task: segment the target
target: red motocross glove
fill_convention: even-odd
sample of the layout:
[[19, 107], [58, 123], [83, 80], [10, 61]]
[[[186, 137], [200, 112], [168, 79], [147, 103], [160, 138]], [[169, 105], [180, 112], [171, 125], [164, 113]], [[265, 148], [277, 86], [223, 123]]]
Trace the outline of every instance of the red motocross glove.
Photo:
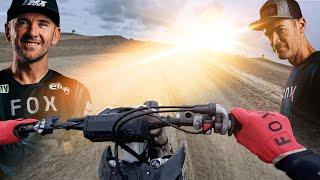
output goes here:
[[14, 128], [18, 125], [22, 125], [33, 124], [37, 122], [38, 122], [38, 120], [32, 119], [18, 119], [14, 120], [0, 121], [0, 145], [2, 145], [16, 143], [20, 140], [17, 136], [14, 135]]
[[236, 108], [231, 110], [231, 112], [239, 123], [241, 124], [241, 129], [237, 132], [235, 134], [237, 141], [259, 157], [263, 161], [267, 163], [271, 163], [275, 158], [282, 154], [287, 153], [294, 150], [303, 149], [304, 147], [297, 142], [293, 134], [291, 126], [289, 120], [284, 116], [276, 112], [258, 112], [250, 110], [246, 110], [241, 108]]

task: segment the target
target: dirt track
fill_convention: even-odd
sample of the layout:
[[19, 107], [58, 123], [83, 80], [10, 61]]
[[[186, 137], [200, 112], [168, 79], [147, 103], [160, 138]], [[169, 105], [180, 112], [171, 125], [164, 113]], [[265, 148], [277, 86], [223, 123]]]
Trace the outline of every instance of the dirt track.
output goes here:
[[[139, 54], [127, 53], [109, 53], [102, 55], [85, 55], [65, 57], [56, 57], [50, 59], [51, 68], [78, 79], [89, 88], [97, 113], [102, 107], [140, 105], [147, 100], [157, 100], [161, 104], [197, 104], [211, 102], [223, 104], [228, 109], [237, 106], [254, 109], [265, 110], [278, 110], [282, 89], [289, 74], [290, 68], [261, 60], [256, 60], [239, 57], [219, 55], [204, 53], [198, 54], [186, 53], [182, 55], [152, 60], [146, 56]], [[271, 165], [266, 165], [244, 148], [236, 143], [235, 138], [214, 134], [210, 136], [188, 135], [169, 129], [169, 135], [175, 148], [181, 140], [186, 140], [187, 146], [186, 179], [243, 179], [247, 180], [262, 179], [288, 179], [283, 173], [277, 170]], [[39, 179], [46, 177], [46, 179], [96, 179], [98, 166], [102, 151], [106, 145], [105, 143], [93, 143], [80, 139], [81, 135], [76, 135], [77, 139], [72, 153], [65, 155], [54, 156], [46, 161], [38, 164], [40, 169], [29, 171], [28, 178]], [[1, 63], [0, 67], [4, 68], [9, 63]]]

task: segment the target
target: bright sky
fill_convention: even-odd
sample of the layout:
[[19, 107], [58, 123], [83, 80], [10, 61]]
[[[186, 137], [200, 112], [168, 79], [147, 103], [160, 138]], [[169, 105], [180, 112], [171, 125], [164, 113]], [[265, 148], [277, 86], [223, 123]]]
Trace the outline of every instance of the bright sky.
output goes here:
[[[261, 33], [249, 31], [243, 31], [249, 23], [259, 18], [259, 9], [265, 1], [263, 0], [242, 0], [240, 1], [232, 0], [136, 0], [58, 0], [61, 17], [61, 27], [64, 32], [70, 32], [75, 29], [77, 33], [89, 35], [120, 35], [128, 38], [157, 41], [165, 42], [192, 41], [198, 38], [205, 38], [208, 36], [208, 40], [219, 39], [219, 45], [222, 46], [224, 41], [228, 41], [228, 37], [224, 36], [218, 37], [210, 37], [202, 30], [198, 27], [210, 29], [215, 32], [228, 31], [242, 31], [236, 34], [237, 37], [246, 42], [247, 46], [237, 47], [238, 52], [245, 55], [252, 56], [260, 56], [264, 53], [268, 58], [275, 59], [268, 43]], [[299, 1], [303, 14], [306, 18], [308, 23], [307, 35], [316, 49], [320, 49], [320, 18], [320, 0], [301, 0]], [[215, 23], [206, 27], [205, 23], [199, 24], [197, 21], [199, 16], [201, 17], [204, 12], [212, 12], [215, 17]], [[4, 24], [6, 20], [6, 12], [10, 5], [11, 0], [0, 0], [0, 24]], [[195, 37], [186, 39], [180, 34], [189, 34], [191, 37], [193, 32]], [[207, 23], [212, 21], [203, 21]]]

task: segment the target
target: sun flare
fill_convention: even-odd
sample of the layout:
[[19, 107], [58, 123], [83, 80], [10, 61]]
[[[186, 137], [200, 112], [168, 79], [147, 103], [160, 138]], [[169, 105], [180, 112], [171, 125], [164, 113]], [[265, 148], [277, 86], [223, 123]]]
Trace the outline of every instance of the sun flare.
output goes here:
[[156, 49], [152, 52], [143, 58], [141, 58], [141, 63], [148, 63], [158, 61], [164, 62], [164, 60], [172, 60], [176, 56], [190, 53], [195, 55], [203, 53], [219, 54], [222, 53], [241, 54], [246, 46], [246, 42], [242, 42], [248, 30], [247, 26], [240, 25], [240, 22], [236, 22], [230, 17], [228, 15], [221, 12], [209, 9], [207, 11], [191, 15], [186, 18], [186, 16], [172, 20], [166, 28], [158, 31], [154, 34], [150, 34], [149, 39], [160, 42], [165, 44], [169, 44], [169, 48], [161, 49]]
[[229, 52], [234, 50], [237, 43], [237, 37], [239, 36], [239, 32], [230, 19], [222, 14], [216, 14], [212, 11], [207, 11], [198, 16], [188, 20], [184, 20], [179, 23], [179, 36], [177, 44], [182, 46], [186, 46], [192, 49], [203, 49], [215, 51], [225, 51]]
[[183, 36], [183, 40], [179, 43], [183, 46], [189, 46], [194, 48], [195, 49], [206, 49], [216, 51], [231, 51], [233, 50], [236, 39], [235, 38], [236, 34], [233, 30], [232, 26], [229, 24], [225, 22], [216, 22], [213, 24], [191, 24], [186, 33], [184, 38]]

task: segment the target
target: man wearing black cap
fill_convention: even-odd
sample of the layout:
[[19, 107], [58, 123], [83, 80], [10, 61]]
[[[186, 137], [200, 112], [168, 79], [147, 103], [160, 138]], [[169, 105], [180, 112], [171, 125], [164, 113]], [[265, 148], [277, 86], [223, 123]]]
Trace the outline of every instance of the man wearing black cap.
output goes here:
[[319, 111], [320, 107], [320, 52], [315, 50], [307, 38], [305, 34], [307, 24], [305, 19], [302, 15], [299, 5], [295, 0], [269, 0], [261, 7], [260, 14], [261, 19], [250, 24], [250, 28], [257, 31], [264, 31], [264, 33], [268, 39], [273, 50], [278, 56], [281, 59], [288, 59], [293, 66], [293, 69], [289, 78], [282, 98], [280, 110], [281, 114], [287, 116], [290, 120], [298, 140], [307, 147], [320, 152], [320, 115]]
[[[13, 119], [24, 118], [31, 118], [40, 119], [52, 116], [58, 116], [63, 120], [72, 117], [82, 116], [91, 110], [91, 102], [89, 92], [82, 84], [75, 80], [64, 76], [59, 73], [48, 68], [48, 52], [49, 48], [56, 45], [60, 38], [60, 21], [58, 7], [55, 0], [13, 0], [10, 8], [7, 13], [7, 22], [5, 25], [5, 34], [8, 41], [12, 44], [13, 50], [13, 60], [11, 65], [6, 69], [0, 71], [0, 120], [4, 121]], [[16, 176], [21, 174], [24, 164], [25, 153], [27, 150], [26, 143], [20, 143], [0, 146], [0, 179], [7, 178], [20, 178]], [[59, 136], [62, 147], [68, 146], [68, 140], [64, 134]], [[28, 144], [39, 141], [40, 137], [30, 137]]]

